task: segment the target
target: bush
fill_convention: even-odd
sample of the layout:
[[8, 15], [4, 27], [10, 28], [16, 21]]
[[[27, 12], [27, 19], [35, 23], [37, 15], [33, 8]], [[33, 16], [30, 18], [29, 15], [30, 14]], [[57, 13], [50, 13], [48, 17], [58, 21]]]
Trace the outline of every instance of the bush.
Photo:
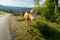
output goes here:
[[[48, 22], [48, 21], [47, 22], [45, 18], [39, 16], [37, 17], [36, 22], [34, 22], [33, 27], [38, 30], [39, 30], [39, 33], [41, 33], [43, 35], [44, 38], [47, 38], [48, 40], [55, 40], [55, 39], [57, 40], [57, 39], [59, 39], [60, 35], [59, 33], [60, 33], [60, 32], [58, 32], [58, 30], [55, 28], [56, 26], [54, 25], [54, 23], [51, 22]], [[59, 35], [58, 34], [59, 34]], [[58, 37], [59, 36], [59, 37]], [[52, 38], [53, 37], [53, 38]], [[50, 39], [51, 38], [51, 39]]]
[[36, 22], [36, 26], [39, 31], [40, 29], [40, 32], [44, 35], [49, 36], [53, 36], [55, 31], [57, 31], [52, 27], [54, 27], [53, 23], [48, 23], [45, 19], [41, 18], [39, 20], [39, 17], [37, 17], [38, 20]]

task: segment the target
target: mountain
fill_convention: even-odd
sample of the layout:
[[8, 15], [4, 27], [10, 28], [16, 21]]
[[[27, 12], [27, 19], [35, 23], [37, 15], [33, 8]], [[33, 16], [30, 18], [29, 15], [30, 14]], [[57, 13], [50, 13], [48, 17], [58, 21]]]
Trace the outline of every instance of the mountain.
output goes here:
[[31, 10], [33, 8], [23, 7], [19, 7], [7, 6], [0, 5], [0, 11], [6, 11], [4, 12], [14, 13], [23, 12], [23, 13], [27, 10]]

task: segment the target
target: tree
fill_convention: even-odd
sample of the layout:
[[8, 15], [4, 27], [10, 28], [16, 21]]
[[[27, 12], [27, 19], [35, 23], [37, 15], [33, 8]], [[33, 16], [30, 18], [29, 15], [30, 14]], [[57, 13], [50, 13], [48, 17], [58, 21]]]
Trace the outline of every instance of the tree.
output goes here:
[[40, 0], [34, 0], [34, 4], [36, 5], [39, 5]]
[[32, 10], [32, 15], [35, 16], [36, 16], [39, 11], [40, 11], [40, 6], [39, 8], [40, 2], [39, 4], [40, 0], [34, 0], [34, 5], [35, 5], [33, 9]]
[[58, 0], [55, 0], [55, 9], [56, 21], [59, 25], [60, 23], [60, 15], [59, 11], [58, 7], [59, 9], [58, 4]]
[[47, 20], [54, 21], [55, 21], [55, 15], [54, 10], [55, 12], [55, 6], [54, 1], [56, 0], [46, 0], [45, 4], [46, 6], [46, 10], [45, 8], [46, 12], [45, 11], [44, 16]]
[[55, 0], [55, 15], [58, 11], [58, 0]]

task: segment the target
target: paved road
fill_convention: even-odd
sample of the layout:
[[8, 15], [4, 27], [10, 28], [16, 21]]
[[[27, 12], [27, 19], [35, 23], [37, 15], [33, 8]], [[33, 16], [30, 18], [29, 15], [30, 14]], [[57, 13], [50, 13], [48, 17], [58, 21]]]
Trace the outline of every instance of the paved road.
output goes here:
[[0, 40], [11, 40], [10, 34], [8, 33], [10, 33], [9, 28], [9, 22], [11, 14], [7, 14], [3, 15], [0, 15]]

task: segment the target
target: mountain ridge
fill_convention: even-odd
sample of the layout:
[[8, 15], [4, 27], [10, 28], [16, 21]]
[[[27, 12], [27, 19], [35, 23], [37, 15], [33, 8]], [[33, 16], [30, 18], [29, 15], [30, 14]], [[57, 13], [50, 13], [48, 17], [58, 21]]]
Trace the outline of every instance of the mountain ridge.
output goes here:
[[31, 10], [33, 8], [23, 7], [18, 7], [10, 6], [6, 6], [0, 5], [0, 11], [3, 11], [11, 13], [23, 12], [25, 12], [27, 10]]

